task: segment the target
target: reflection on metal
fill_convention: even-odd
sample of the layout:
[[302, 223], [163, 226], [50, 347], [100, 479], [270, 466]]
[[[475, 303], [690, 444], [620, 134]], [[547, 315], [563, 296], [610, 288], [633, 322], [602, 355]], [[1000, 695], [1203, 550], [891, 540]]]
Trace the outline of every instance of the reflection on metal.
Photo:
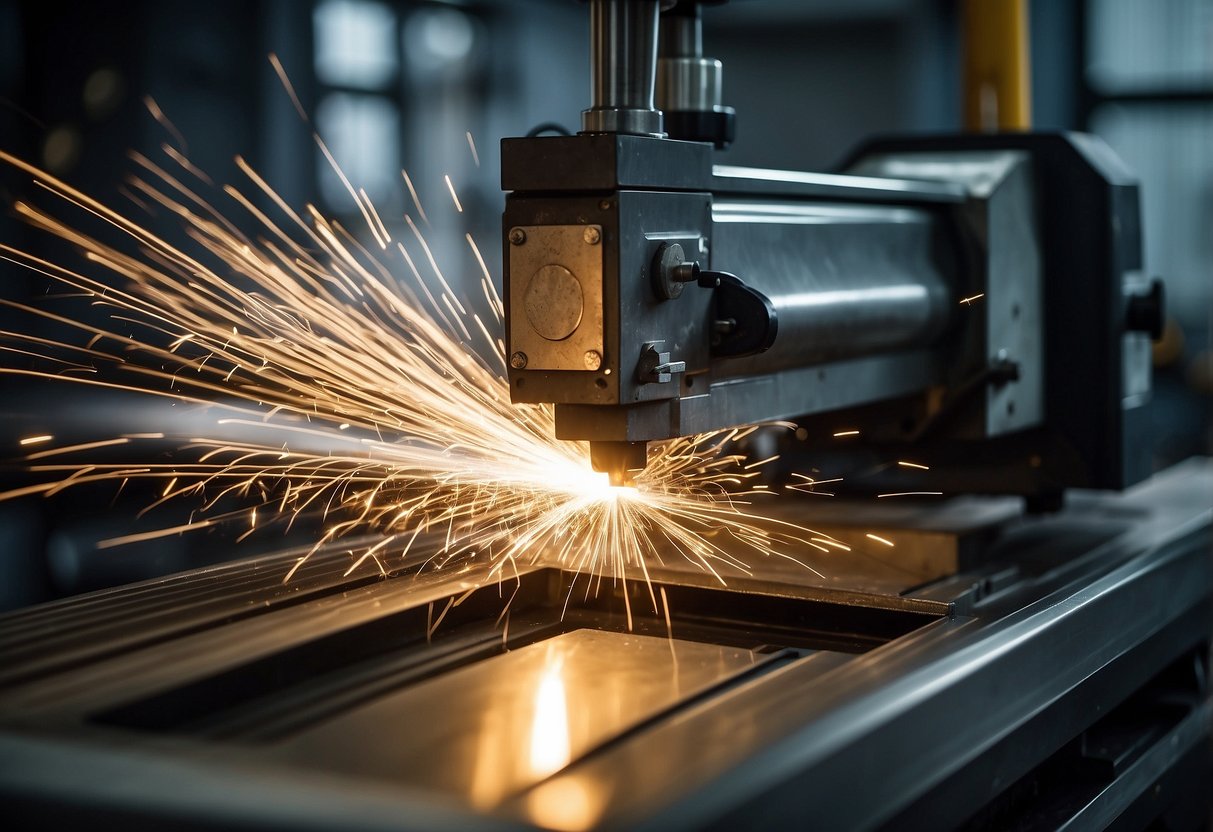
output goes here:
[[[569, 720], [564, 683], [562, 676], [562, 657], [557, 655], [554, 660], [549, 659], [549, 665], [542, 675], [535, 695], [530, 744], [530, 767], [532, 775], [537, 778], [543, 778], [564, 767], [570, 759]], [[555, 652], [549, 643], [549, 653]]]
[[268, 750], [269, 756], [278, 761], [373, 777], [463, 796], [475, 807], [490, 808], [547, 778], [610, 739], [619, 736], [687, 697], [751, 668], [756, 660], [750, 650], [593, 630], [580, 630], [556, 636], [407, 687], [305, 730]]
[[541, 827], [578, 832], [594, 827], [606, 808], [608, 796], [600, 779], [569, 774], [541, 785], [527, 795], [525, 803], [526, 811], [532, 821]]

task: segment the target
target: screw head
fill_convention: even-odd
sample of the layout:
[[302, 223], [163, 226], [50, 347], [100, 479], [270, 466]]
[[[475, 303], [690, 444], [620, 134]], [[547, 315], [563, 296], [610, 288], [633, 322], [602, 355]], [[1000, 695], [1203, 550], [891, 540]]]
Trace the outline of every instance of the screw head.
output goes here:
[[597, 350], [587, 350], [584, 355], [584, 365], [587, 370], [595, 371], [601, 368], [602, 362], [602, 356]]
[[528, 358], [525, 353], [519, 351], [511, 353], [509, 364], [514, 369], [523, 369], [527, 366]]
[[522, 228], [514, 227], [508, 233], [508, 238], [510, 243], [514, 245], [521, 245], [525, 243], [526, 239], [526, 233]]
[[601, 238], [601, 234], [598, 228], [593, 226], [587, 226], [583, 232], [583, 238], [586, 243], [591, 245], [595, 245], [599, 243]]
[[611, 209], [611, 204], [610, 200], [605, 199], [600, 201], [599, 206], [600, 210], [606, 211]]

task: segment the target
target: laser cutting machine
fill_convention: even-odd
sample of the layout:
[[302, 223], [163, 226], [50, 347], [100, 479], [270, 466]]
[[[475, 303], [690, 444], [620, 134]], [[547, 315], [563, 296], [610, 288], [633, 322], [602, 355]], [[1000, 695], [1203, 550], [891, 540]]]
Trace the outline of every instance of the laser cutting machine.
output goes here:
[[554, 403], [559, 438], [590, 441], [596, 465], [619, 481], [645, 464], [646, 443], [747, 424], [797, 418], [814, 434], [859, 429], [869, 451], [909, 444], [937, 463], [926, 478], [951, 490], [1053, 495], [1065, 487], [1124, 488], [1149, 472], [1148, 448], [1132, 438], [1143, 429], [1149, 394], [1150, 341], [1162, 328], [1161, 283], [1143, 277], [1136, 183], [1118, 159], [1096, 138], [1080, 135], [1011, 134], [875, 141], [855, 151], [841, 176], [713, 165], [713, 148], [729, 144], [735, 116], [720, 100], [722, 66], [703, 55], [698, 3], [678, 3], [657, 25], [658, 4], [592, 3], [592, 101], [578, 135], [506, 139], [502, 145], [503, 187], [510, 191], [503, 226], [511, 394], [516, 402]]
[[1142, 273], [1137, 183], [1102, 142], [1086, 135], [1015, 133], [876, 140], [858, 149], [837, 174], [758, 170], [716, 164], [737, 117], [720, 99], [722, 65], [704, 55], [697, 3], [590, 0], [592, 99], [579, 134], [509, 138], [501, 143], [507, 356], [513, 400], [554, 404], [559, 437], [590, 441], [595, 465], [623, 483], [645, 466], [647, 443], [740, 425], [782, 421], [751, 453], [780, 452], [772, 483], [831, 461], [852, 469], [858, 492], [945, 491], [929, 501], [784, 496], [755, 510], [827, 532], [850, 549], [796, 553], [820, 575], [784, 560], [763, 559], [718, 581], [671, 556], [643, 580], [570, 593], [576, 577], [556, 564], [527, 566], [503, 589], [475, 562], [459, 573], [422, 571], [427, 546], [388, 578], [346, 576], [344, 551], [323, 550], [285, 587], [280, 578], [299, 552], [243, 561], [47, 605], [0, 618], [0, 794], [14, 818], [154, 828], [441, 829], [483, 828], [1196, 829], [1208, 824], [1212, 768], [1208, 663], [1213, 603], [1213, 464], [1197, 459], [1151, 477], [1147, 442], [1151, 341], [1162, 325], [1162, 286]]

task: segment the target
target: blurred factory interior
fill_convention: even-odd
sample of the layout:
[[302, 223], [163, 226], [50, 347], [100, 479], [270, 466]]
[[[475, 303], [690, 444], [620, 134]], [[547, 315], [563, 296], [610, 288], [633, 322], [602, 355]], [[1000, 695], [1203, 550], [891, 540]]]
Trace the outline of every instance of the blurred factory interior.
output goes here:
[[[882, 415], [909, 447], [951, 448], [955, 489], [866, 491], [855, 516], [901, 511], [888, 523], [806, 543], [812, 577], [772, 558], [718, 586], [692, 566], [662, 564], [647, 594], [612, 585], [577, 601], [567, 562], [524, 563], [514, 622], [501, 610], [503, 572], [480, 584], [409, 562], [399, 573], [341, 574], [352, 552], [323, 549], [313, 572], [290, 586], [280, 578], [292, 547], [307, 550], [325, 532], [317, 512], [264, 528], [219, 525], [141, 540], [141, 533], [190, 524], [204, 501], [156, 480], [101, 481], [43, 494], [29, 437], [83, 444], [131, 433], [146, 439], [128, 447], [89, 445], [88, 463], [186, 464], [203, 452], [159, 433], [235, 437], [202, 406], [44, 377], [61, 371], [22, 347], [83, 338], [53, 316], [120, 328], [112, 308], [0, 255], [0, 796], [53, 827], [61, 780], [75, 810], [111, 809], [115, 828], [167, 828], [159, 820], [198, 820], [187, 828], [781, 828], [808, 787], [860, 828], [1199, 828], [1209, 767], [1209, 602], [1213, 457], [1213, 0], [1028, 0], [1031, 128], [1099, 136], [1139, 179], [1145, 278], [1161, 276], [1166, 288], [1165, 328], [1134, 322], [1134, 194], [1119, 166], [1083, 139], [940, 136], [965, 132], [963, 8], [982, 0], [736, 0], [703, 8], [703, 55], [721, 59], [724, 103], [736, 108], [736, 141], [726, 150], [664, 140], [653, 130], [585, 128], [583, 134], [543, 145], [532, 132], [577, 134], [588, 102], [590, 17], [606, 10], [623, 18], [643, 5], [575, 0], [0, 0], [0, 148], [139, 219], [164, 240], [191, 245], [178, 218], [131, 183], [145, 166], [179, 150], [230, 208], [221, 188], [246, 182], [245, 161], [291, 206], [313, 205], [347, 227], [367, 229], [360, 208], [314, 139], [313, 128], [395, 238], [422, 222], [433, 257], [470, 311], [487, 316], [473, 240], [506, 299], [551, 266], [514, 263], [525, 235], [574, 229], [558, 253], [611, 251], [598, 261], [598, 351], [571, 350], [574, 365], [542, 365], [511, 349], [512, 316], [503, 345], [513, 402], [567, 407], [553, 418], [586, 430], [594, 466], [614, 487], [644, 467], [647, 443], [703, 432], [694, 401], [723, 421], [714, 428], [793, 417], [777, 389], [811, 385], [865, 428], [855, 455], [883, 453]], [[831, 269], [839, 251], [860, 282], [898, 274], [902, 239], [945, 325], [870, 353], [744, 364], [760, 350], [717, 352], [746, 323], [721, 312], [731, 276], [685, 261], [676, 237], [703, 256], [776, 247]], [[17, 204], [53, 198], [10, 164], [0, 164], [0, 244], [52, 264], [108, 276], [77, 249], [17, 217]], [[617, 315], [630, 336], [692, 318], [670, 310], [684, 283], [719, 291], [690, 329], [699, 368], [646, 340], [639, 364], [616, 364], [603, 315]], [[651, 182], [561, 168], [565, 182], [545, 169], [599, 142], [642, 149]], [[1038, 288], [1091, 253], [1074, 284], [1105, 293], [1085, 337], [1059, 338], [1058, 309], [1085, 310], [1064, 292]], [[869, 360], [878, 369], [931, 366], [931, 385], [863, 400], [845, 369]], [[1085, 431], [1081, 395], [1113, 392], [1090, 407], [1092, 446], [1109, 449], [1111, 476], [1066, 442]], [[765, 390], [769, 418], [740, 419], [727, 388]], [[633, 437], [627, 415], [669, 406], [666, 433]], [[557, 762], [535, 768], [545, 713], [559, 712]], [[961, 287], [1011, 288], [976, 324]], [[882, 458], [876, 478], [927, 472], [917, 456]], [[769, 169], [731, 190], [710, 162]], [[641, 451], [640, 464], [599, 467], [597, 449]], [[661, 159], [695, 160], [708, 172], [691, 185]], [[226, 493], [212, 510], [273, 505], [247, 493]], [[1073, 364], [1047, 352], [1061, 342], [1106, 359]], [[136, 246], [118, 227], [87, 227], [126, 252]], [[815, 497], [776, 509], [817, 523]], [[1032, 398], [992, 401], [1007, 385], [1037, 386]], [[1075, 378], [1072, 391], [1057, 367], [1085, 366], [1098, 380]], [[801, 223], [803, 236], [763, 237], [770, 225]], [[629, 307], [619, 284], [636, 277], [644, 302]], [[1008, 360], [999, 337], [1037, 344]], [[267, 193], [231, 219], [276, 208]], [[815, 283], [791, 297], [846, 295]], [[867, 532], [905, 528], [907, 545]], [[1058, 183], [1086, 183], [1072, 205]], [[1066, 250], [1071, 229], [1100, 229]], [[798, 179], [781, 169], [847, 175]]]
[[[294, 206], [312, 201], [333, 217], [349, 216], [355, 207], [318, 151], [265, 57], [275, 52], [341, 165], [398, 224], [408, 198], [398, 171], [409, 169], [423, 204], [433, 204], [430, 238], [441, 260], [464, 257], [463, 233], [493, 241], [502, 205], [497, 140], [553, 120], [573, 129], [586, 99], [585, 10], [566, 0], [434, 2], [244, 0], [70, 3], [4, 1], [0, 5], [0, 124], [4, 149], [36, 162], [88, 192], [126, 204], [121, 192], [131, 149], [151, 156], [167, 136], [144, 104], [150, 96], [181, 133], [193, 162], [221, 182], [237, 177], [232, 158], [240, 153]], [[1156, 348], [1152, 444], [1158, 468], [1212, 449], [1213, 373], [1213, 2], [1206, 0], [1040, 0], [1031, 4], [1032, 109], [1036, 129], [1086, 130], [1104, 137], [1142, 180], [1146, 272], [1165, 276], [1169, 296], [1167, 336]], [[958, 130], [960, 113], [957, 4], [943, 0], [768, 0], [734, 3], [706, 15], [705, 42], [726, 65], [725, 102], [743, 106], [729, 164], [828, 171], [863, 138], [881, 134]], [[3, 569], [0, 608], [10, 608], [204, 563], [231, 553], [206, 534], [96, 554], [95, 541], [126, 531], [147, 495], [132, 487], [117, 498], [108, 488], [0, 504]], [[0, 413], [8, 443], [0, 488], [24, 482], [15, 437], [44, 430], [46, 416], [95, 430], [101, 418], [137, 424], [143, 402], [5, 377]], [[3, 240], [62, 261], [72, 258], [61, 245], [6, 215], [0, 218]], [[4, 262], [3, 296], [16, 301], [42, 297], [47, 287], [27, 271]], [[457, 184], [464, 212], [449, 211], [443, 173]], [[501, 274], [498, 247], [482, 245], [494, 274]], [[6, 308], [0, 314], [6, 328], [29, 327]], [[27, 196], [5, 181], [5, 202]], [[475, 140], [479, 164], [473, 158], [464, 132]]]

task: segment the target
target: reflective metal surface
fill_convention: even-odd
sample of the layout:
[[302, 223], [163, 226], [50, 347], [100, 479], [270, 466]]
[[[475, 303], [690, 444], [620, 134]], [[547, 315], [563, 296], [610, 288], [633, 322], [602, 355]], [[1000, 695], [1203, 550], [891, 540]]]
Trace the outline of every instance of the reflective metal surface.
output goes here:
[[489, 808], [567, 767], [608, 740], [616, 738], [675, 705], [765, 660], [751, 651], [651, 637], [579, 629], [506, 653], [383, 697], [276, 744], [267, 755], [275, 760], [396, 782], [455, 794], [479, 808]]
[[720, 61], [712, 58], [663, 58], [658, 62], [656, 99], [662, 111], [711, 111], [722, 104], [722, 82], [723, 68]]
[[779, 334], [773, 347], [758, 357], [720, 362], [714, 367], [715, 379], [758, 374], [905, 347], [929, 346], [944, 329], [953, 310], [951, 292], [934, 252], [935, 220], [926, 212], [905, 208], [860, 207], [771, 201], [738, 201], [719, 198], [713, 201], [712, 267], [744, 275], [748, 283], [771, 298], [778, 316]]

